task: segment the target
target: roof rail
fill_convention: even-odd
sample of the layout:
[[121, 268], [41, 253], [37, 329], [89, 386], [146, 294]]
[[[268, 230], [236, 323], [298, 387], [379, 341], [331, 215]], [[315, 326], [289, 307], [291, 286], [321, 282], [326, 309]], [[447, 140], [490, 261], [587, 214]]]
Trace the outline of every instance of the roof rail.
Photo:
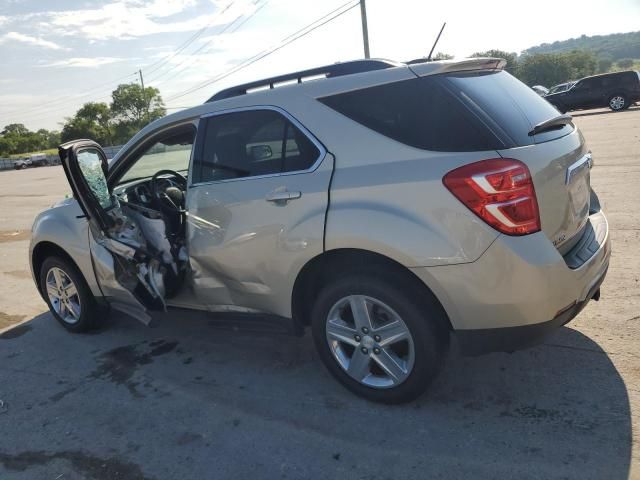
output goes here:
[[205, 103], [226, 99], [246, 94], [252, 90], [262, 88], [267, 88], [274, 89], [276, 84], [297, 81], [297, 83], [302, 83], [303, 79], [311, 77], [323, 77], [328, 78], [385, 69], [400, 66], [403, 64], [391, 61], [375, 59], [377, 60], [358, 60], [334, 64], [287, 74], [248, 83], [228, 88], [217, 93], [207, 100]]

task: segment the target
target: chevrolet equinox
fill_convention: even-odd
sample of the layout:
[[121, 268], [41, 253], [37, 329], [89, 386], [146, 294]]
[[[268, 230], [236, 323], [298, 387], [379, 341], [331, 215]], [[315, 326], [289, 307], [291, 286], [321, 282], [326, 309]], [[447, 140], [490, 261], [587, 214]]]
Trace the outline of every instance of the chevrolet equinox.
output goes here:
[[466, 354], [514, 350], [540, 342], [546, 334], [573, 319], [592, 298], [597, 300], [610, 258], [609, 225], [589, 182], [593, 158], [571, 116], [564, 115], [504, 70], [504, 59], [477, 59], [408, 64], [379, 60], [358, 60], [281, 76], [225, 89], [201, 105], [166, 116], [144, 127], [108, 162], [100, 146], [89, 139], [62, 144], [58, 152], [74, 195], [36, 216], [29, 255], [33, 277], [53, 316], [68, 330], [79, 333], [97, 325], [109, 307], [148, 323], [152, 311], [173, 308], [266, 313], [292, 319], [298, 333], [309, 327], [320, 358], [336, 379], [353, 392], [374, 401], [398, 403], [412, 400], [425, 391], [439, 369], [452, 337]]

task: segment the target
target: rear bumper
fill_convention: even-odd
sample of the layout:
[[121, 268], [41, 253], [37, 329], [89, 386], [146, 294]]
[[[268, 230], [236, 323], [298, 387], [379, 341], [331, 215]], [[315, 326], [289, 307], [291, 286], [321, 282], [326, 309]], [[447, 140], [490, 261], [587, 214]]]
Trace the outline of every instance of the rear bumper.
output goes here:
[[600, 295], [600, 286], [606, 277], [606, 269], [583, 301], [577, 302], [565, 310], [560, 312], [552, 319], [542, 323], [521, 326], [489, 329], [477, 329], [459, 330], [455, 332], [460, 350], [464, 355], [473, 356], [491, 352], [510, 352], [540, 344], [546, 337], [557, 329], [573, 320], [582, 310], [591, 299], [598, 300]]
[[412, 268], [413, 272], [428, 285], [443, 305], [464, 353], [475, 354], [493, 351], [511, 351], [537, 343], [549, 332], [571, 320], [598, 293], [607, 271], [611, 250], [608, 225], [604, 212], [598, 211], [589, 217], [585, 236], [571, 252], [563, 257], [542, 232], [521, 237], [499, 236], [480, 258], [472, 263], [435, 267]]

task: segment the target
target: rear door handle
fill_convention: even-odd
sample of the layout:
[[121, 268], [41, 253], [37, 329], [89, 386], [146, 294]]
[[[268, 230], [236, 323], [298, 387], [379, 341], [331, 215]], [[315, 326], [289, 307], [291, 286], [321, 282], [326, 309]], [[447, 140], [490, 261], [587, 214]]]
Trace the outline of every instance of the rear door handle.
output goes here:
[[289, 191], [286, 190], [282, 191], [273, 191], [269, 193], [265, 196], [266, 201], [273, 202], [286, 202], [290, 200], [298, 199], [302, 195], [300, 191]]

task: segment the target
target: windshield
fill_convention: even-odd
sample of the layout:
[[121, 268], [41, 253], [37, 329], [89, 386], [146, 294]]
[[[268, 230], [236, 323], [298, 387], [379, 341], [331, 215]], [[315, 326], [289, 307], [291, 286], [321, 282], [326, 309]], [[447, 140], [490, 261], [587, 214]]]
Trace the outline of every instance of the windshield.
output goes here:
[[120, 179], [118, 184], [128, 183], [132, 181], [151, 177], [160, 170], [171, 170], [179, 172], [184, 172], [188, 170], [194, 136], [194, 130], [190, 130], [155, 143], [140, 156]]

